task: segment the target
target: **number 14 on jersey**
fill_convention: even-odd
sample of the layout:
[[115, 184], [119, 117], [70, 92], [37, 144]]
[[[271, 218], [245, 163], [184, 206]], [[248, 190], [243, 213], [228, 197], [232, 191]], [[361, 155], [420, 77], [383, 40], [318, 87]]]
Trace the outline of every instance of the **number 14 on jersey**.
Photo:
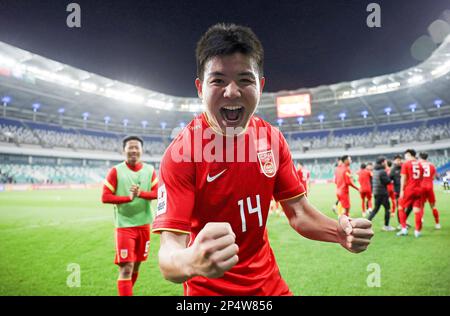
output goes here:
[[240, 214], [242, 222], [242, 232], [246, 232], [247, 228], [245, 214], [245, 204], [247, 205], [248, 213], [251, 214], [257, 213], [258, 215], [259, 223], [259, 227], [262, 227], [263, 224], [261, 207], [260, 200], [260, 195], [256, 195], [256, 207], [252, 207], [252, 200], [249, 196], [245, 199], [238, 200], [238, 204], [240, 208]]

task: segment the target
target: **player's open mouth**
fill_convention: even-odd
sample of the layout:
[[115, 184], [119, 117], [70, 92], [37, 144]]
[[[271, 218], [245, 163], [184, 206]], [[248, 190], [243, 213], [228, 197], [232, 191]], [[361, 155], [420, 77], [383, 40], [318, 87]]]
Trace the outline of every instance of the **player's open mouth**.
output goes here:
[[243, 117], [244, 111], [244, 107], [242, 106], [225, 106], [221, 107], [220, 112], [223, 118], [227, 124], [233, 125], [239, 122], [240, 122]]

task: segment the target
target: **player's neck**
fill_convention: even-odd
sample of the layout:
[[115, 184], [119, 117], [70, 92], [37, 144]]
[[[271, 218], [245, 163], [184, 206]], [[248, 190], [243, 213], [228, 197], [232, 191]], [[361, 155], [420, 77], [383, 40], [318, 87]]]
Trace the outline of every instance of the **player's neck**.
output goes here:
[[142, 162], [140, 161], [132, 162], [126, 161], [126, 163], [129, 168], [130, 169], [135, 171], [140, 169], [142, 165]]

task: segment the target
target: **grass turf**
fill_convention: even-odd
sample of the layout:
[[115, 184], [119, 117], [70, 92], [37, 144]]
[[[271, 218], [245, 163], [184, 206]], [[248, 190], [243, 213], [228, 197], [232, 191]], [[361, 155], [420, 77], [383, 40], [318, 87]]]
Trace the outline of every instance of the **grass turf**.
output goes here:
[[[117, 267], [113, 264], [114, 252], [114, 233], [112, 217], [112, 206], [100, 204], [100, 190], [59, 190], [53, 191], [0, 192], [0, 284], [0, 295], [116, 295]], [[442, 230], [434, 230], [434, 221], [430, 208], [426, 207], [423, 236], [417, 240], [412, 233], [406, 237], [396, 237], [394, 232], [382, 232], [383, 211], [381, 209], [374, 221], [375, 234], [372, 244], [366, 252], [357, 255], [349, 253], [337, 245], [317, 242], [305, 239], [290, 228], [285, 217], [271, 215], [267, 224], [272, 247], [282, 274], [295, 295], [450, 295], [450, 194], [443, 192], [441, 188], [436, 188], [437, 205], [441, 215]], [[157, 263], [157, 253], [159, 246], [159, 235], [152, 235], [149, 260], [142, 264], [139, 278], [134, 290], [135, 295], [182, 295], [182, 285], [169, 283], [162, 278]], [[329, 209], [335, 198], [333, 185], [314, 185], [312, 189], [310, 199], [313, 204], [329, 216], [336, 217]], [[381, 287], [368, 287], [367, 280], [373, 272], [369, 265], [374, 263], [380, 266]], [[72, 270], [67, 270], [72, 262], [80, 266], [80, 287], [68, 287], [67, 280], [71, 280]], [[360, 216], [360, 201], [356, 191], [351, 191], [353, 217]], [[414, 224], [413, 215], [408, 221]], [[393, 218], [393, 224], [397, 226], [397, 220]]]

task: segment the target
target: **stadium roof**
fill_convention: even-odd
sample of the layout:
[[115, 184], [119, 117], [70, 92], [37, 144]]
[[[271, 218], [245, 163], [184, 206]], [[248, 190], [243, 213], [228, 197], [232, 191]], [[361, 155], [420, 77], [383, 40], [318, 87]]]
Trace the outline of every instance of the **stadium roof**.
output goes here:
[[[18, 101], [17, 105], [31, 107], [32, 102], [44, 102], [55, 114], [60, 107], [68, 107], [64, 114], [71, 117], [80, 117], [88, 108], [92, 118], [102, 121], [105, 113], [109, 113], [117, 121], [121, 120], [115, 116], [117, 112], [122, 118], [130, 112], [131, 120], [136, 122], [143, 118], [149, 117], [149, 125], [158, 126], [162, 120], [166, 120], [169, 127], [177, 126], [180, 121], [190, 121], [192, 114], [202, 111], [202, 104], [198, 98], [184, 98], [167, 95], [107, 78], [51, 60], [4, 43], [0, 41], [0, 94], [13, 94]], [[426, 61], [414, 67], [399, 72], [371, 78], [366, 78], [324, 86], [273, 93], [264, 93], [257, 113], [270, 122], [276, 122], [277, 117], [275, 99], [277, 95], [304, 93], [310, 93], [312, 98], [313, 117], [305, 118], [304, 126], [311, 129], [323, 127], [317, 120], [317, 115], [322, 114], [331, 128], [340, 126], [340, 114], [345, 113], [346, 124], [355, 125], [366, 124], [366, 119], [360, 114], [367, 111], [370, 122], [378, 124], [387, 107], [391, 108], [390, 120], [408, 120], [412, 103], [415, 108], [413, 115], [420, 118], [436, 116], [434, 104], [437, 100], [444, 104], [450, 104], [450, 34]], [[298, 124], [295, 118], [286, 120], [285, 126], [296, 127]]]

